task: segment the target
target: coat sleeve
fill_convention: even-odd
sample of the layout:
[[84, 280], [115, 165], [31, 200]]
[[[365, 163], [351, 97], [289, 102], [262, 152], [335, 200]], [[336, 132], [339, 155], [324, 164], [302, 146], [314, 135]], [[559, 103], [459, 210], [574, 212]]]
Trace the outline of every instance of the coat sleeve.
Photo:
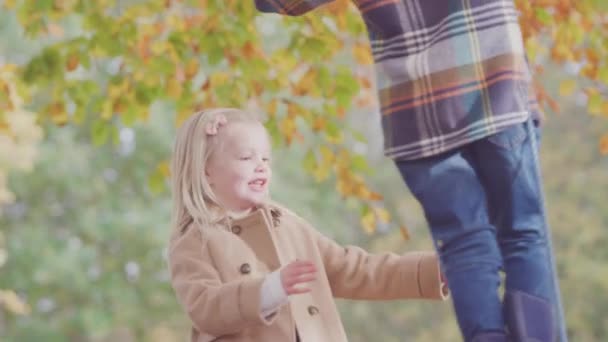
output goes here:
[[209, 241], [202, 238], [196, 228], [191, 227], [184, 235], [173, 240], [170, 246], [169, 255], [169, 263], [172, 285], [176, 293], [178, 300], [199, 332], [215, 336], [219, 336], [236, 333], [248, 326], [255, 325], [270, 325], [273, 317], [267, 319], [262, 316], [260, 300], [263, 277], [251, 277], [247, 276], [230, 282], [222, 282], [211, 257], [205, 245]]
[[436, 253], [429, 251], [420, 251], [407, 253], [403, 255], [392, 253], [371, 254], [356, 246], [342, 247], [332, 240], [315, 231], [317, 245], [321, 254], [333, 295], [339, 298], [377, 300], [404, 299], [422, 298], [427, 299], [447, 299], [447, 289], [441, 278], [439, 261]]
[[255, 0], [256, 7], [259, 11], [269, 13], [275, 13], [292, 16], [297, 16], [302, 15], [320, 6], [335, 1], [333, 0]]

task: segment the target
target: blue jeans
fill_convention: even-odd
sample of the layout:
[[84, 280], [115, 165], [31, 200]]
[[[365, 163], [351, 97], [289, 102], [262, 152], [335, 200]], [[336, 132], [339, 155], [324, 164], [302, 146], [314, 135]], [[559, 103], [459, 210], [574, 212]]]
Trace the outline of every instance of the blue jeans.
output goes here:
[[422, 206], [450, 288], [455, 311], [461, 331], [466, 341], [470, 341], [477, 333], [493, 331], [504, 332], [503, 306], [498, 290], [501, 281], [499, 271], [505, 271], [505, 291], [517, 290], [549, 300], [553, 304], [556, 315], [561, 318], [561, 306], [559, 298], [559, 290], [553, 267], [549, 234], [546, 222], [537, 154], [538, 132], [530, 119], [524, 123], [512, 126], [496, 134], [440, 155], [416, 160], [396, 161], [397, 166], [408, 187]]

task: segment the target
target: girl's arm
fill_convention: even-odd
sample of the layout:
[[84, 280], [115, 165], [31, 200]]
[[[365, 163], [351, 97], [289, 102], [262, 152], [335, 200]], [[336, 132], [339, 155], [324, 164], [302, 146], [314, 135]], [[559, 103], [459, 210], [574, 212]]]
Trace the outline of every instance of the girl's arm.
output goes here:
[[262, 12], [282, 14], [292, 16], [296, 16], [304, 14], [324, 4], [331, 2], [335, 0], [255, 0], [255, 4], [257, 9]]
[[335, 297], [354, 299], [380, 300], [421, 298], [430, 299], [447, 299], [447, 288], [442, 280], [439, 262], [435, 253], [428, 251], [412, 252], [401, 255], [393, 253], [371, 254], [356, 246], [343, 247], [316, 231], [317, 242], [326, 270], [332, 291]]
[[175, 239], [171, 246], [169, 253], [169, 260], [172, 284], [178, 299], [196, 328], [202, 333], [218, 336], [236, 333], [251, 325], [270, 325], [275, 315], [263, 317], [261, 303], [261, 289], [264, 280], [264, 276], [244, 276], [236, 280], [225, 283], [221, 282], [219, 274], [214, 265], [203, 240], [194, 227], [190, 227], [183, 235]]

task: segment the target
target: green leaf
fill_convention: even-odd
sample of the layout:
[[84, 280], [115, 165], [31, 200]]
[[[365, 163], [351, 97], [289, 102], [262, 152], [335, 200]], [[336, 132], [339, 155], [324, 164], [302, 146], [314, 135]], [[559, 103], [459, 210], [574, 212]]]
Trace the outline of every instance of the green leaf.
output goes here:
[[159, 194], [166, 190], [166, 180], [164, 176], [159, 170], [155, 170], [155, 171], [151, 173], [148, 179], [148, 185], [150, 189], [153, 194]]
[[536, 18], [544, 24], [547, 25], [549, 25], [552, 21], [553, 20], [551, 15], [546, 9], [542, 8], [536, 8], [535, 10], [535, 14]]
[[133, 125], [137, 119], [141, 108], [133, 104], [128, 107], [128, 108], [125, 112], [121, 117], [121, 120], [124, 125], [129, 127]]
[[309, 149], [306, 154], [303, 160], [302, 165], [305, 171], [310, 172], [314, 171], [317, 166], [317, 162], [315, 154], [313, 150]]
[[355, 155], [351, 157], [351, 160], [352, 166], [355, 171], [366, 172], [370, 170], [365, 157], [361, 155]]
[[598, 70], [598, 79], [603, 83], [608, 86], [608, 65], [606, 65]]
[[588, 100], [587, 108], [589, 113], [593, 115], [597, 115], [601, 114], [602, 100], [602, 96], [598, 93], [591, 95]]
[[111, 133], [111, 125], [107, 122], [103, 120], [97, 119], [93, 124], [91, 128], [91, 134], [93, 143], [98, 146], [102, 145], [106, 143]]
[[332, 138], [338, 138], [340, 135], [340, 129], [335, 122], [331, 121], [329, 121], [326, 126], [325, 131], [327, 135], [328, 136]]
[[327, 52], [327, 46], [323, 40], [315, 37], [310, 37], [305, 39], [300, 50], [301, 55], [302, 59], [309, 61], [320, 61]]

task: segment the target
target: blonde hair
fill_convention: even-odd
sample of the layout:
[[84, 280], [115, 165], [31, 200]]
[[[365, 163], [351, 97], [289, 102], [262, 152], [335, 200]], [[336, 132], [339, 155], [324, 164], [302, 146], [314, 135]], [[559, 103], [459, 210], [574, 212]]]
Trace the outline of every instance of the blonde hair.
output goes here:
[[217, 223], [226, 217], [225, 211], [221, 208], [205, 175], [205, 169], [210, 158], [221, 142], [217, 134], [208, 134], [206, 130], [207, 125], [213, 122], [222, 116], [226, 118], [226, 124], [233, 122], [261, 122], [253, 115], [240, 109], [230, 108], [216, 108], [195, 113], [184, 122], [178, 130], [174, 146], [171, 165], [171, 178], [173, 199], [172, 226], [172, 233], [180, 232], [193, 222], [197, 223], [201, 228]]

